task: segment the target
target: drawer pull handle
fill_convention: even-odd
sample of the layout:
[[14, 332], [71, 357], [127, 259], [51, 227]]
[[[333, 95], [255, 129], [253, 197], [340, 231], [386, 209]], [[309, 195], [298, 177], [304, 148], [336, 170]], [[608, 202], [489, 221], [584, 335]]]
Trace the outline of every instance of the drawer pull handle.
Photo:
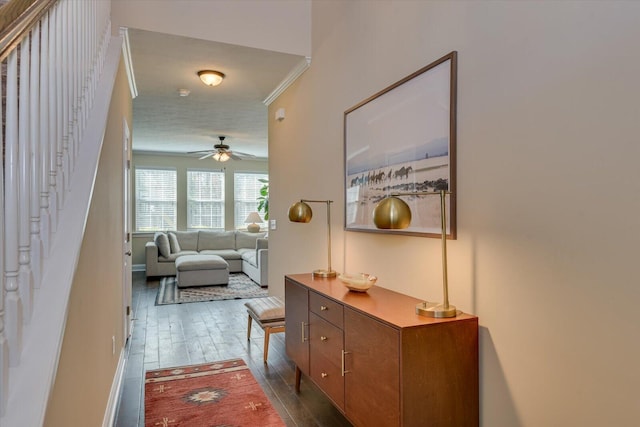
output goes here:
[[327, 311], [328, 309], [328, 307], [323, 305], [321, 305], [320, 308], [321, 311]]
[[322, 378], [325, 378], [329, 375], [326, 373], [322, 372], [321, 375]]
[[326, 341], [328, 338], [325, 336], [321, 336], [320, 339], [321, 337], [321, 341]]
[[307, 325], [305, 322], [301, 322], [301, 340], [303, 343], [309, 339], [305, 337], [305, 328]]
[[350, 371], [345, 370], [345, 355], [347, 354], [351, 354], [351, 352], [349, 352], [342, 350], [341, 365], [341, 375], [344, 377], [346, 373], [349, 373]]

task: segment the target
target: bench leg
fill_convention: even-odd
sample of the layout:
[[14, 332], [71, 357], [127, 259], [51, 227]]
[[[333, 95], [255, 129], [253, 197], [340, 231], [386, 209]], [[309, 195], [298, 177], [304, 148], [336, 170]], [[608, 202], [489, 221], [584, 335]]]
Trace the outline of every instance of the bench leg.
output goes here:
[[248, 321], [247, 336], [247, 340], [250, 340], [252, 324], [252, 319], [251, 315], [248, 315]]
[[265, 332], [264, 345], [264, 363], [266, 364], [267, 362], [269, 346], [269, 342], [271, 331], [271, 327], [266, 327], [264, 331]]

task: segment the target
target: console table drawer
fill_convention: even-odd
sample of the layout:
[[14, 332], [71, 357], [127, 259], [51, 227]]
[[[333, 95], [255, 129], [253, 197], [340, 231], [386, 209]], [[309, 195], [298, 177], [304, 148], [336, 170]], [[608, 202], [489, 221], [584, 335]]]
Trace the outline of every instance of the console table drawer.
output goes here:
[[309, 313], [310, 322], [309, 327], [309, 341], [312, 354], [321, 354], [330, 361], [337, 366], [341, 366], [341, 354], [343, 347], [343, 331], [320, 317], [314, 313]]
[[315, 292], [311, 291], [309, 294], [309, 310], [340, 328], [343, 328], [343, 306], [338, 303]]
[[341, 410], [344, 410], [344, 382], [340, 365], [336, 366], [332, 361], [319, 354], [314, 354], [310, 361], [310, 377], [328, 396]]

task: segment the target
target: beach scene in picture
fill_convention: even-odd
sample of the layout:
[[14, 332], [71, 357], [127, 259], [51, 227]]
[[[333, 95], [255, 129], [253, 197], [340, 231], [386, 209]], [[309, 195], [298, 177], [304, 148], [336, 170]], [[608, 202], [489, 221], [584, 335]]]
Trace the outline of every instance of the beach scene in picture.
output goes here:
[[[376, 230], [372, 217], [376, 204], [386, 196], [407, 192], [438, 192], [442, 190], [451, 191], [451, 166], [454, 161], [451, 134], [451, 60], [439, 64], [353, 108], [345, 113], [345, 216], [347, 229], [367, 231]], [[440, 198], [432, 195], [400, 196], [410, 207], [412, 214], [410, 228], [395, 232], [437, 234], [441, 233], [440, 210]], [[447, 195], [447, 217], [451, 218], [450, 195]], [[447, 223], [448, 234], [451, 229]]]
[[[449, 160], [448, 143], [446, 139], [417, 147], [414, 152], [413, 159], [402, 161], [371, 169], [366, 169], [346, 176], [346, 220], [348, 228], [371, 230], [375, 229], [372, 219], [374, 209], [378, 202], [388, 195], [407, 192], [436, 192], [449, 189]], [[440, 198], [435, 196], [412, 196], [401, 197], [410, 207], [412, 214], [412, 221], [410, 227], [404, 232], [440, 233]], [[410, 154], [405, 151], [404, 156]]]

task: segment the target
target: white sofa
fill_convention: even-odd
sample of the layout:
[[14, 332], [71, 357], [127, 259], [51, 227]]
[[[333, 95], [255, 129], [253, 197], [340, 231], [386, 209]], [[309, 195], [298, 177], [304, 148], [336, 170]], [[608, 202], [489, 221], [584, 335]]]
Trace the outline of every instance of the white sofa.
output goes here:
[[221, 256], [229, 265], [229, 272], [242, 272], [246, 274], [255, 282], [262, 287], [268, 287], [268, 241], [265, 233], [252, 233], [240, 231], [201, 231], [184, 231], [156, 232], [153, 242], [147, 242], [145, 247], [146, 265], [146, 276], [151, 277], [176, 275], [175, 260], [180, 256], [192, 254], [212, 254]]

